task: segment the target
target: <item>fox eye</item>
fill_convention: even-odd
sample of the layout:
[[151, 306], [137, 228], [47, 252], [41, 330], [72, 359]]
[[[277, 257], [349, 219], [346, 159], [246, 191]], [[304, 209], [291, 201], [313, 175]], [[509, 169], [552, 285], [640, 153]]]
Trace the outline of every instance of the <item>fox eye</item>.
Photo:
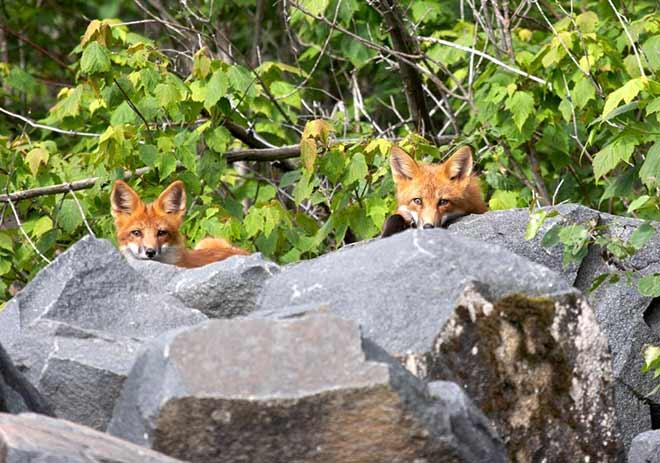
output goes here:
[[438, 206], [444, 206], [449, 204], [449, 200], [445, 199], [440, 199], [438, 203]]
[[142, 235], [142, 234], [141, 230], [137, 229], [131, 231], [131, 234], [136, 237], [141, 237]]
[[421, 206], [422, 204], [423, 203], [421, 198], [415, 198], [411, 201], [416, 205]]
[[162, 229], [157, 231], [157, 236], [160, 237], [164, 236], [168, 234], [168, 231], [164, 230], [163, 231]]

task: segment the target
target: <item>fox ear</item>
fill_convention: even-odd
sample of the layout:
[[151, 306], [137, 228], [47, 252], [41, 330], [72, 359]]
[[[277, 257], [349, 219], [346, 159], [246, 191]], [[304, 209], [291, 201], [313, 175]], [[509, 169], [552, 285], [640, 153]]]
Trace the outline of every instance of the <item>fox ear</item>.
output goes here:
[[127, 184], [121, 180], [117, 180], [114, 184], [111, 194], [111, 211], [113, 216], [117, 217], [121, 214], [132, 214], [142, 203], [142, 202], [138, 194]]
[[447, 175], [451, 180], [460, 180], [469, 176], [472, 172], [473, 161], [472, 160], [472, 151], [469, 146], [465, 146], [458, 149], [445, 163]]
[[156, 202], [157, 206], [163, 211], [169, 214], [172, 213], [176, 214], [179, 213], [184, 213], [186, 209], [186, 197], [184, 185], [182, 181], [176, 181], [171, 184], [161, 193]]
[[392, 146], [390, 153], [390, 164], [393, 177], [396, 183], [402, 180], [410, 180], [415, 177], [418, 170], [418, 165], [415, 160], [400, 148], [396, 146]]

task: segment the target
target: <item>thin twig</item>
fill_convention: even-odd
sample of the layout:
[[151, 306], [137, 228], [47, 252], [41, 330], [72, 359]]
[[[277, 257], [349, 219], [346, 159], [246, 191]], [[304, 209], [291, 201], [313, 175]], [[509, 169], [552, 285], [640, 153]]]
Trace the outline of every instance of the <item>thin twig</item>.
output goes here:
[[613, 0], [607, 0], [612, 9], [615, 13], [621, 24], [635, 55], [640, 71], [641, 76], [646, 77], [644, 69], [642, 64], [641, 59], [634, 41], [631, 36], [626, 25], [627, 20], [616, 8], [612, 1]]
[[87, 229], [89, 234], [93, 237], [96, 238], [96, 236], [87, 220], [86, 216], [80, 202], [79, 201], [75, 192], [71, 187], [70, 183], [69, 185], [69, 190], [77, 206], [83, 221]]
[[56, 127], [49, 126], [37, 123], [30, 119], [21, 115], [12, 112], [0, 107], [0, 113], [3, 113], [9, 116], [20, 120], [34, 128], [37, 128], [46, 130], [67, 135], [81, 136], [92, 137], [98, 137], [102, 134], [61, 129]]
[[51, 262], [36, 246], [24, 229], [19, 216], [13, 203], [9, 196], [11, 195], [7, 195], [8, 202], [12, 211], [18, 227], [22, 233], [25, 238], [36, 253], [45, 261], [50, 265]]
[[549, 82], [541, 78], [537, 77], [519, 69], [509, 65], [479, 50], [457, 44], [456, 43], [433, 37], [420, 37], [417, 38], [421, 41], [426, 41], [443, 45], [469, 53], [482, 57], [498, 65], [511, 72], [528, 78], [533, 81], [549, 87], [552, 85]]
[[145, 125], [148, 133], [151, 138], [152, 136], [151, 129], [148, 122], [136, 106], [132, 101], [129, 96], [121, 86], [116, 78], [112, 78], [115, 84], [123, 95], [125, 97], [126, 101], [133, 111], [141, 118]]

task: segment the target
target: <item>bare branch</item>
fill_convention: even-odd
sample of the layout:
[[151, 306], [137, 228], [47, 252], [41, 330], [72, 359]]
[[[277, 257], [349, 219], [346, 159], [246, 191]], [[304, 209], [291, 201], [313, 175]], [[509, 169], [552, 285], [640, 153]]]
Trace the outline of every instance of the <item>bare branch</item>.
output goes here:
[[[417, 132], [423, 134], [428, 133], [432, 134], [434, 130], [425, 99], [422, 80], [420, 74], [415, 67], [407, 63], [396, 55], [399, 66], [399, 72], [403, 81], [406, 98]], [[410, 34], [404, 22], [404, 14], [395, 0], [377, 0], [373, 2], [376, 9], [384, 19], [388, 26], [394, 49], [408, 55], [420, 55], [419, 45], [414, 35]]]
[[531, 80], [549, 87], [552, 85], [542, 78], [537, 77], [519, 69], [509, 65], [479, 50], [461, 45], [441, 39], [433, 37], [417, 37], [421, 41], [426, 41], [443, 45], [476, 55], [486, 59], [513, 73], [529, 78]]
[[80, 136], [94, 137], [98, 137], [102, 134], [60, 129], [56, 127], [49, 126], [37, 123], [32, 120], [28, 118], [12, 112], [0, 107], [0, 113], [3, 113], [9, 116], [20, 120], [34, 128], [37, 128], [46, 130], [67, 135]]

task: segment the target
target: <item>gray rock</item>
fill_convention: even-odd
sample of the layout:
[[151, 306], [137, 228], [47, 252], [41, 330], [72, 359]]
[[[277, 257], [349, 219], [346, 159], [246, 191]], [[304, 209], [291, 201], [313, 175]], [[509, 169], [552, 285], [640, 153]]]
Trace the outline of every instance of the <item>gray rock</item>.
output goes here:
[[[548, 220], [534, 240], [528, 242], [523, 239], [529, 218], [528, 210], [520, 209], [495, 212], [464, 218], [449, 227], [450, 232], [472, 237], [500, 245], [514, 252], [562, 273], [567, 281], [585, 293], [589, 291], [595, 278], [604, 273], [634, 271], [644, 275], [660, 272], [660, 223], [654, 223], [657, 233], [645, 247], [631, 258], [621, 262], [609, 255], [598, 245], [591, 246], [585, 258], [580, 263], [563, 270], [561, 262], [562, 246], [557, 245], [547, 250], [540, 246], [540, 239], [547, 230], [556, 223], [587, 223], [596, 219], [598, 225], [608, 230], [607, 235], [625, 242], [644, 221], [610, 215], [577, 205], [567, 204], [556, 208], [562, 216]], [[617, 284], [604, 283], [588, 297], [602, 328], [608, 339], [613, 358], [613, 369], [616, 380], [616, 400], [620, 431], [624, 443], [628, 446], [635, 435], [650, 429], [650, 421], [649, 403], [659, 404], [656, 397], [645, 397], [655, 385], [650, 375], [641, 373], [642, 362], [641, 349], [646, 344], [660, 344], [660, 302], [640, 295], [623, 277]]]
[[17, 370], [11, 359], [0, 343], [0, 412], [9, 413], [35, 412], [52, 416], [53, 412], [51, 407], [35, 387]]
[[130, 264], [156, 286], [180, 300], [185, 305], [199, 310], [210, 318], [229, 318], [250, 313], [255, 310], [257, 298], [267, 279], [279, 271], [279, 266], [263, 258], [259, 252], [248, 256], [234, 256], [228, 259], [201, 267], [190, 269], [183, 269], [170, 265], [147, 261], [131, 260]]
[[334, 317], [319, 315], [281, 321], [240, 319], [211, 321], [199, 326], [170, 332], [150, 343], [139, 357], [128, 379], [109, 429], [112, 434], [180, 458], [197, 462], [227, 462], [248, 461], [271, 462], [341, 462], [345, 461], [404, 462], [502, 462], [506, 460], [501, 443], [489, 428], [472, 428], [476, 435], [468, 436], [454, 430], [452, 424], [457, 418], [467, 423], [485, 422], [476, 409], [454, 406], [462, 399], [450, 397], [433, 401], [423, 383], [406, 371], [377, 346], [361, 337], [357, 325]]
[[660, 430], [654, 430], [645, 432], [638, 435], [633, 439], [628, 456], [628, 463], [660, 463]]
[[528, 241], [524, 237], [529, 220], [529, 209], [516, 209], [490, 212], [482, 215], [472, 215], [464, 217], [452, 223], [448, 228], [450, 232], [459, 236], [497, 244], [511, 251], [532, 261], [543, 265], [563, 275], [568, 283], [573, 284], [577, 276], [579, 264], [572, 264], [565, 269], [563, 265], [562, 249], [559, 245], [549, 249], [542, 246], [541, 241], [545, 233], [555, 225], [580, 224], [596, 223], [599, 219], [599, 213], [589, 208], [574, 204], [566, 204], [555, 207], [561, 214], [547, 220], [533, 239]]
[[177, 299], [155, 288], [130, 266], [109, 242], [87, 237], [78, 242], [39, 273], [0, 313], [0, 336], [7, 341], [6, 348], [18, 367], [53, 406], [58, 415], [101, 430], [105, 429], [122, 385], [129, 371], [141, 341], [178, 327], [194, 325], [207, 319], [201, 312], [186, 307]]
[[468, 287], [458, 303], [455, 312], [442, 328], [432, 351], [420, 355], [408, 354], [403, 360], [412, 370], [429, 379], [451, 380], [463, 386], [468, 394], [490, 419], [503, 439], [512, 460], [553, 462], [580, 461], [614, 462], [620, 460], [621, 446], [617, 437], [617, 417], [614, 404], [613, 378], [606, 338], [601, 332], [593, 312], [584, 298], [575, 290], [549, 296], [534, 297], [518, 294], [496, 299], [487, 296], [487, 288]]
[[260, 311], [251, 314], [249, 318], [268, 317], [287, 317], [325, 306], [333, 314], [358, 322], [368, 338], [374, 341], [391, 353], [425, 352], [430, 350], [443, 322], [449, 318], [465, 285], [475, 280], [490, 287], [495, 298], [514, 293], [537, 295], [567, 290], [571, 287], [561, 276], [543, 266], [531, 262], [499, 247], [455, 236], [442, 229], [428, 230], [409, 230], [390, 237], [346, 250], [331, 253], [287, 268], [267, 281], [259, 300]]
[[62, 322], [85, 329], [99, 330], [124, 336], [151, 337], [173, 328], [195, 324], [205, 320], [205, 316], [198, 311], [187, 308], [178, 300], [155, 288], [137, 272], [130, 267], [126, 261], [108, 241], [95, 239], [88, 236], [79, 241], [41, 271], [12, 301], [0, 314], [0, 335], [16, 336], [15, 329], [21, 329], [37, 319], [47, 319]]
[[64, 420], [49, 418], [42, 415], [24, 414], [17, 416], [0, 414], [0, 460], [4, 463], [95, 463], [99, 462], [110, 463], [175, 463], [179, 461], [158, 453]]

